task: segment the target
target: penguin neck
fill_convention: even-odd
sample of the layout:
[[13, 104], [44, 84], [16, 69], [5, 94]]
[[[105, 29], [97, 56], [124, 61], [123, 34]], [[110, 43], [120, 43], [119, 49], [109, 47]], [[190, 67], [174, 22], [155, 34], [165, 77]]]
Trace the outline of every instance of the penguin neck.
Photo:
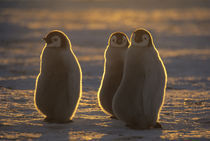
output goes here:
[[126, 46], [118, 47], [111, 45], [109, 45], [108, 48], [113, 49], [120, 49], [129, 48]]
[[[69, 47], [57, 48], [50, 47], [46, 47], [42, 53], [41, 62], [41, 72], [43, 73], [47, 72], [47, 73], [52, 74], [50, 73], [56, 74], [65, 72], [66, 68], [68, 68], [68, 66], [66, 66], [65, 60], [69, 60], [70, 54], [71, 56], [70, 49]], [[51, 70], [51, 72], [48, 72], [45, 70]]]
[[134, 61], [137, 60], [142, 61], [140, 60], [144, 60], [144, 58], [151, 55], [154, 56], [156, 53], [155, 49], [153, 49], [155, 48], [151, 46], [149, 47], [150, 46], [145, 47], [137, 46], [131, 46], [129, 49], [128, 53], [131, 58], [135, 60], [132, 61], [136, 62]]
[[64, 51], [71, 50], [71, 47], [67, 46], [55, 47], [47, 47], [46, 45], [45, 49], [51, 51]]
[[151, 47], [149, 45], [143, 46], [141, 46], [137, 44], [132, 44], [132, 46], [131, 44], [132, 48], [146, 48]]
[[107, 52], [105, 54], [105, 58], [112, 61], [119, 60], [120, 59], [121, 61], [121, 57], [125, 55], [124, 54], [128, 48], [129, 47], [119, 47], [121, 48], [117, 47], [108, 46], [105, 52]]

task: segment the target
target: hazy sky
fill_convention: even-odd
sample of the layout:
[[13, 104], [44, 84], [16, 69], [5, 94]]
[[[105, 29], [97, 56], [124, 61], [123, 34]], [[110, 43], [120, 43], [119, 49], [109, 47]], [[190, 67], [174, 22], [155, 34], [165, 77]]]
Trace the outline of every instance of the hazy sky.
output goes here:
[[208, 0], [29, 0], [1, 0], [0, 3], [0, 8], [11, 8], [9, 7], [16, 8], [40, 8], [59, 9], [59, 10], [66, 9], [77, 9], [96, 8], [96, 7], [101, 8], [105, 7], [106, 8], [125, 8], [140, 9], [138, 8], [145, 9], [151, 9], [170, 8], [209, 8], [210, 6], [210, 1]]

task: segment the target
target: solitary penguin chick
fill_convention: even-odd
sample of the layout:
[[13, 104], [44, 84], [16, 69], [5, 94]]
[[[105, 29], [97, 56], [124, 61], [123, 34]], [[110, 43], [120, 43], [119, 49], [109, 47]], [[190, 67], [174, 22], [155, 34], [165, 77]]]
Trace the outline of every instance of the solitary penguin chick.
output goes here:
[[34, 97], [35, 105], [39, 112], [40, 112], [46, 116], [44, 121], [49, 122], [60, 123], [64, 123], [72, 121], [72, 119], [77, 109], [78, 105], [82, 92], [82, 72], [78, 61], [72, 50], [70, 41], [67, 36], [62, 31], [54, 30], [47, 34], [47, 35], [44, 39], [46, 42], [45, 46], [42, 51], [40, 58], [40, 72], [37, 77]]
[[98, 91], [98, 99], [99, 105], [104, 112], [109, 115], [111, 115], [111, 118], [116, 118], [113, 113], [112, 106], [112, 100], [115, 93], [117, 89], [120, 84], [122, 77], [123, 73], [124, 61], [124, 57], [128, 48], [128, 47], [130, 44], [129, 40], [126, 34], [121, 32], [115, 32], [111, 34], [109, 38], [108, 45], [105, 51], [104, 56], [105, 61], [104, 62], [104, 71], [100, 87]]
[[132, 33], [131, 38], [131, 45], [128, 50], [125, 58], [125, 62], [122, 80], [118, 89], [114, 96], [113, 101], [113, 111], [117, 118], [125, 122], [128, 127], [135, 129], [161, 128], [160, 122], [158, 124], [159, 113], [164, 100], [165, 88], [166, 90], [167, 75], [165, 67], [153, 42], [152, 37], [148, 30], [142, 29], [138, 29]]

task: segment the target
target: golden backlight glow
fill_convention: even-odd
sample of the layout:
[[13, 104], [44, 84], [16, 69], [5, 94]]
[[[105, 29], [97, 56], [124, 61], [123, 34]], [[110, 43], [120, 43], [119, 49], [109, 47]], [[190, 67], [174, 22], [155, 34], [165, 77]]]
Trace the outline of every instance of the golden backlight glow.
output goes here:
[[[209, 64], [210, 58], [210, 46], [209, 42], [210, 32], [210, 9], [208, 0], [179, 0], [175, 2], [172, 0], [159, 0], [157, 5], [152, 5], [154, 0], [143, 1], [137, 0], [56, 0], [49, 4], [50, 0], [38, 1], [34, 0], [30, 1], [24, 0], [0, 0], [0, 140], [115, 140], [119, 141], [132, 140], [206, 140], [210, 138], [209, 124], [210, 98], [210, 68]], [[102, 111], [98, 104], [97, 93], [103, 75], [104, 53], [110, 33], [117, 31], [125, 32], [130, 39], [132, 31], [138, 28], [144, 28], [150, 30], [154, 38], [154, 43], [166, 67], [168, 75], [166, 93], [159, 120], [164, 130], [155, 129], [139, 131], [127, 128], [122, 121], [118, 120], [112, 119]], [[76, 55], [81, 66], [83, 73], [80, 78], [83, 79], [81, 90], [82, 96], [73, 114], [73, 122], [65, 124], [50, 124], [43, 121], [43, 115], [38, 113], [34, 103], [34, 90], [37, 76], [40, 70], [40, 55], [45, 43], [41, 40], [46, 33], [55, 29], [64, 31], [69, 36], [72, 43], [72, 49]], [[134, 2], [144, 4], [139, 7]]]
[[[75, 114], [79, 104], [82, 94], [82, 72], [80, 64], [77, 58], [72, 49], [71, 43], [68, 37], [64, 32], [58, 30], [54, 30], [51, 32], [60, 32], [65, 38], [68, 42], [66, 48], [69, 48], [69, 50], [65, 50], [67, 53], [67, 51], [72, 55], [71, 59], [74, 59], [76, 65], [71, 65], [78, 67], [79, 78], [78, 76], [79, 82], [79, 86], [75, 88], [75, 89], [79, 87], [79, 93], [73, 93], [69, 92], [67, 98], [70, 97], [72, 97], [71, 100], [75, 98], [73, 97], [77, 97], [76, 102], [75, 108], [73, 109], [73, 113], [71, 113], [69, 119], [72, 120]], [[39, 102], [35, 99], [41, 100], [37, 98], [44, 93], [41, 93], [42, 92], [45, 92], [44, 90], [42, 91], [42, 86], [40, 86], [40, 84], [46, 83], [46, 81], [40, 81], [44, 78], [50, 77], [45, 75], [47, 73], [42, 70], [45, 70], [41, 67], [45, 66], [43, 64], [43, 57], [44, 51], [46, 55], [45, 49], [47, 48], [47, 42], [43, 48], [42, 52], [40, 56], [40, 72], [37, 77], [36, 82], [36, 84], [34, 92], [34, 103], [37, 110], [42, 114], [47, 117], [49, 115], [46, 115], [39, 109], [41, 107], [42, 109], [45, 105], [44, 106], [42, 101], [42, 105], [41, 103], [40, 107], [38, 107], [37, 103]], [[41, 91], [40, 93], [37, 93], [37, 89], [40, 88], [40, 92]], [[78, 85], [77, 83], [73, 84], [69, 84], [74, 86], [77, 85]], [[45, 102], [48, 100], [44, 99], [43, 101]], [[55, 97], [48, 97], [53, 99]], [[47, 94], [47, 96], [50, 96], [50, 94]], [[70, 109], [73, 107], [67, 107]], [[64, 63], [65, 65], [69, 63]], [[74, 73], [76, 74], [77, 72], [75, 71]], [[50, 111], [47, 111], [51, 114], [53, 114], [49, 112]], [[71, 102], [73, 101], [69, 101], [67, 102]], [[53, 108], [57, 107], [55, 106], [56, 107], [51, 107]], [[46, 68], [45, 68], [46, 70], [48, 69]], [[55, 78], [54, 81], [56, 81]], [[56, 84], [56, 83], [57, 82], [53, 83]], [[50, 73], [49, 71], [48, 73]], [[74, 92], [76, 92], [75, 90]], [[38, 86], [39, 84], [39, 87]], [[37, 95], [39, 96], [36, 96]]]

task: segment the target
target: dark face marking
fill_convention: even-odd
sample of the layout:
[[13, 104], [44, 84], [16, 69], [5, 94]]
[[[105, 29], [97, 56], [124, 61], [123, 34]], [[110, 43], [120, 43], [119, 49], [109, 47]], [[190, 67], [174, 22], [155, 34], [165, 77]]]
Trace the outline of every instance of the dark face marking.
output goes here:
[[43, 39], [47, 44], [51, 44], [52, 42], [50, 38], [48, 37], [49, 38], [45, 37]]
[[46, 37], [43, 38], [47, 44], [51, 44], [52, 42], [52, 40], [57, 41], [57, 39], [56, 38], [52, 38], [52, 37], [57, 36], [59, 36], [61, 40], [61, 47], [66, 47], [67, 43], [68, 45], [68, 40], [67, 40], [65, 35], [62, 33], [58, 31], [53, 31], [49, 33], [48, 33]]
[[116, 39], [112, 41], [116, 43], [119, 45], [121, 45], [123, 42], [123, 38], [127, 38], [126, 37], [124, 34], [120, 33], [115, 33], [111, 36], [115, 36], [116, 38]]
[[123, 39], [121, 38], [117, 38], [117, 42], [116, 43], [120, 45], [121, 44], [122, 44]]
[[[134, 36], [133, 40], [137, 43], [141, 43], [142, 41], [142, 43], [146, 41], [147, 40], [149, 40], [148, 46], [152, 46], [152, 38], [150, 34], [151, 33], [147, 33], [149, 32], [143, 29], [138, 29], [140, 30], [136, 30], [133, 34]], [[148, 35], [148, 37], [146, 36], [144, 35]]]
[[137, 43], [139, 43], [143, 41], [143, 35], [146, 34], [149, 36], [149, 34], [144, 30], [138, 30], [133, 33], [135, 34], [134, 41]]

